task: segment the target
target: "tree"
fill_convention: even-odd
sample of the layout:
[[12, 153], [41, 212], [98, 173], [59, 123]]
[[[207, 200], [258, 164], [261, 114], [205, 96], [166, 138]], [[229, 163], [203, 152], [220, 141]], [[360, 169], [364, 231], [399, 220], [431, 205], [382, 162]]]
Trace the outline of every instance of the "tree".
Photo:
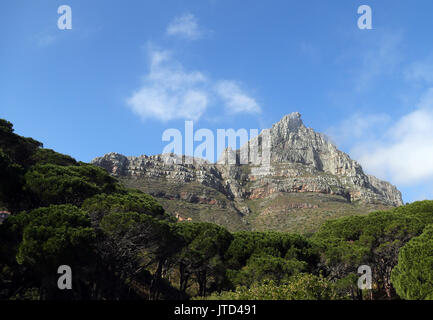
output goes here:
[[313, 266], [318, 258], [311, 245], [307, 239], [299, 235], [274, 232], [239, 232], [234, 234], [234, 239], [226, 253], [227, 265], [228, 269], [227, 272], [229, 279], [234, 287], [240, 285], [251, 285], [253, 282], [267, 279], [274, 280], [278, 282], [284, 280], [298, 272], [305, 271], [312, 271]]
[[175, 224], [174, 229], [185, 241], [185, 245], [181, 251], [178, 264], [179, 268], [180, 286], [180, 291], [185, 292], [188, 287], [188, 283], [193, 275], [199, 286], [199, 296], [206, 296], [209, 282], [213, 279], [213, 286], [219, 287], [224, 280], [225, 273], [224, 262], [224, 255], [234, 237], [224, 228], [210, 223], [197, 223], [183, 222]]
[[28, 167], [31, 163], [31, 158], [34, 153], [41, 147], [42, 147], [42, 143], [31, 138], [25, 138], [15, 134], [12, 123], [3, 119], [0, 119], [0, 147], [7, 156], [15, 163], [19, 165], [24, 167]]
[[50, 149], [41, 148], [37, 150], [32, 154], [31, 161], [32, 165], [36, 165], [37, 164], [41, 165], [46, 164], [52, 164], [56, 165], [67, 166], [78, 165], [78, 162], [70, 156], [58, 153]]
[[278, 284], [287, 280], [293, 275], [306, 270], [306, 262], [293, 259], [282, 258], [267, 254], [253, 254], [242, 269], [238, 271], [232, 270], [228, 270], [229, 277], [234, 285], [243, 285], [250, 286], [256, 282], [261, 282], [265, 280], [273, 280], [277, 284]]
[[163, 276], [183, 244], [183, 239], [174, 232], [169, 221], [174, 221], [164, 211], [161, 205], [150, 196], [137, 190], [127, 190], [104, 170], [98, 167], [76, 161], [72, 158], [49, 149], [43, 149], [40, 142], [14, 134], [12, 123], [0, 119], [0, 207], [6, 206], [13, 214], [0, 227], [0, 297], [23, 299], [32, 298], [57, 298], [61, 296], [56, 287], [57, 267], [66, 263], [73, 268], [74, 290], [71, 296], [63, 294], [63, 298], [88, 298], [111, 299], [144, 297], [155, 299], [159, 297], [178, 298], [179, 294]]
[[[312, 238], [321, 253], [321, 262], [320, 267], [330, 279], [335, 280], [344, 278], [351, 274], [356, 273], [359, 266], [365, 264], [370, 266], [372, 270], [376, 296], [380, 298], [384, 296], [388, 299], [396, 297], [391, 282], [391, 271], [397, 263], [399, 250], [411, 239], [421, 234], [426, 225], [433, 222], [433, 201], [424, 201], [387, 211], [374, 212], [366, 216], [359, 216], [347, 217], [331, 221], [325, 222]], [[374, 297], [371, 290], [370, 298]]]
[[4, 205], [11, 210], [15, 210], [18, 206], [16, 205], [20, 202], [21, 198], [22, 187], [24, 183], [24, 169], [19, 165], [13, 162], [7, 154], [0, 148], [0, 207]]
[[338, 296], [334, 285], [322, 276], [317, 276], [307, 273], [300, 273], [290, 278], [289, 280], [282, 283], [277, 283], [272, 280], [254, 284], [250, 287], [242, 286], [238, 286], [235, 291], [227, 292], [223, 292], [219, 294], [213, 294], [207, 299], [212, 300], [325, 300], [340, 299], [345, 297]]
[[391, 280], [399, 296], [404, 299], [413, 300], [433, 300], [433, 225], [429, 225], [419, 237], [414, 238], [410, 241], [400, 250], [398, 262], [397, 266], [393, 269], [392, 273]]
[[74, 290], [70, 292], [63, 292], [68, 298], [87, 298], [89, 290], [88, 274], [92, 272], [93, 250], [95, 233], [85, 212], [74, 206], [69, 205], [53, 205], [28, 212], [23, 212], [8, 219], [8, 223], [12, 231], [22, 234], [22, 240], [19, 245], [16, 257], [18, 263], [28, 269], [32, 274], [33, 284], [38, 287], [42, 298], [47, 299], [54, 299], [62, 296], [62, 292], [57, 289], [57, 268], [62, 265], [69, 265], [73, 271]]
[[84, 201], [82, 208], [88, 212], [91, 218], [94, 223], [99, 223], [105, 214], [116, 212], [136, 212], [140, 214], [146, 214], [159, 219], [165, 219], [170, 220], [169, 216], [165, 213], [163, 208], [153, 197], [138, 190], [129, 190], [128, 192], [108, 194], [99, 194]]
[[84, 200], [93, 196], [99, 193], [109, 193], [116, 192], [122, 189], [115, 179], [108, 175], [108, 173], [101, 168], [92, 165], [82, 164], [78, 166], [63, 166], [50, 164], [34, 165], [25, 175], [25, 184], [24, 189], [30, 192], [34, 197], [34, 206], [46, 206], [52, 204], [64, 204], [69, 203], [75, 205], [80, 206]]
[[134, 283], [136, 288], [145, 287], [147, 292], [138, 292], [149, 299], [158, 299], [161, 292], [161, 288], [164, 284], [162, 280], [164, 267], [169, 258], [180, 250], [182, 240], [173, 233], [170, 226], [167, 222], [156, 219], [145, 213], [115, 211], [120, 208], [115, 206], [104, 212], [99, 224], [94, 227], [98, 230], [97, 249], [100, 258], [99, 268], [102, 279], [101, 295], [113, 298], [124, 297]]

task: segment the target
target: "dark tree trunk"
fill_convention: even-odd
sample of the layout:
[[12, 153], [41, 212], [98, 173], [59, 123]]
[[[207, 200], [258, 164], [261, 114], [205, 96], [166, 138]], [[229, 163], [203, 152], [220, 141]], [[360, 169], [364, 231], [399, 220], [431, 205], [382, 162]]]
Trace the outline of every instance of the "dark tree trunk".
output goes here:
[[180, 290], [182, 293], [186, 293], [186, 290], [188, 286], [188, 282], [190, 277], [190, 273], [187, 270], [187, 268], [185, 264], [181, 262], [179, 265], [180, 282], [179, 285]]

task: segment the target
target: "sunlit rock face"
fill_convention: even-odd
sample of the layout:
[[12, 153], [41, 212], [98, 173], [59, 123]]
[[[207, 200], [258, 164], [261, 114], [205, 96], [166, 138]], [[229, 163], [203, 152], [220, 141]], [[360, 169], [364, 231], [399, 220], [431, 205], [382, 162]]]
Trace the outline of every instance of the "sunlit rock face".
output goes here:
[[[166, 154], [150, 156], [128, 157], [115, 153], [109, 153], [102, 157], [94, 159], [92, 163], [104, 168], [114, 176], [118, 177], [129, 186], [133, 186], [162, 199], [186, 201], [199, 207], [208, 210], [217, 206], [239, 216], [244, 224], [252, 223], [245, 217], [253, 213], [260, 214], [262, 212], [278, 214], [277, 210], [309, 210], [313, 212], [320, 204], [293, 201], [293, 196], [297, 194], [319, 194], [339, 197], [349, 204], [367, 204], [370, 212], [373, 208], [395, 207], [403, 204], [401, 194], [395, 186], [364, 173], [362, 167], [345, 153], [341, 151], [323, 135], [304, 125], [300, 114], [296, 112], [285, 116], [281, 120], [237, 150], [226, 149], [215, 164], [194, 157], [194, 161], [185, 161], [185, 157], [171, 154]], [[246, 154], [251, 159], [258, 156], [260, 160], [239, 165], [239, 157]], [[279, 199], [285, 195], [290, 203], [277, 206], [270, 205], [275, 198]], [[227, 163], [229, 158], [238, 160], [236, 164]], [[260, 206], [256, 206], [252, 202], [260, 200]], [[251, 150], [257, 152], [252, 155]], [[181, 217], [185, 220], [189, 217]]]

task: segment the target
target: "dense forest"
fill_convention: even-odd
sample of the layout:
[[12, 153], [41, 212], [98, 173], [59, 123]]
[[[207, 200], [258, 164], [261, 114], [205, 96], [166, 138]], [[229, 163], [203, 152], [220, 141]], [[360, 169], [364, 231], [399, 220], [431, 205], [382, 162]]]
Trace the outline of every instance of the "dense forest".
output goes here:
[[[137, 190], [127, 189], [101, 168], [77, 161], [70, 157], [45, 148], [40, 142], [14, 134], [12, 123], [0, 119], [0, 210], [11, 213], [0, 226], [0, 299], [23, 300], [27, 299], [94, 300], [147, 299], [422, 299], [433, 299], [433, 201], [416, 202], [387, 211], [374, 212], [368, 215], [346, 217], [326, 222], [313, 234], [303, 235], [273, 232], [244, 232], [230, 233], [223, 227], [210, 223], [178, 222], [171, 216], [150, 196]], [[360, 290], [357, 284], [359, 276], [356, 271], [361, 264], [371, 266], [373, 284], [371, 290]], [[57, 272], [59, 265], [69, 265], [72, 270], [72, 290], [60, 290], [56, 284], [59, 276]]]

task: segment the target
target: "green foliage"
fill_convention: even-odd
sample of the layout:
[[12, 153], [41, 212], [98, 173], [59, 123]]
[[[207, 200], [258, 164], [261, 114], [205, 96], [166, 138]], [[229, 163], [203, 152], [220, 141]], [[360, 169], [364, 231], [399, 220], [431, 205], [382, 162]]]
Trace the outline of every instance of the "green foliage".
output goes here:
[[[167, 222], [158, 220], [149, 215], [135, 212], [120, 212], [112, 211], [105, 214], [102, 218], [97, 228], [99, 232], [97, 244], [97, 250], [103, 266], [102, 275], [106, 279], [102, 285], [103, 296], [115, 299], [131, 289], [129, 284], [134, 283], [143, 278], [148, 282], [146, 298], [156, 299], [160, 296], [162, 286], [168, 290], [167, 284], [162, 277], [162, 271], [168, 260], [179, 250], [183, 240], [173, 233], [170, 226]], [[146, 269], [155, 268], [153, 274]]]
[[16, 261], [16, 256], [17, 248], [22, 238], [22, 233], [12, 230], [12, 227], [10, 223], [11, 219], [7, 219], [3, 224], [0, 224], [0, 299], [9, 298], [20, 284], [22, 280], [20, 268]]
[[100, 168], [92, 165], [68, 166], [63, 166], [48, 164], [43, 165], [37, 165], [31, 168], [25, 175], [25, 189], [33, 194], [37, 199], [41, 206], [45, 206], [51, 204], [62, 204], [69, 203], [79, 206], [86, 199], [100, 193], [112, 193], [121, 190], [115, 179], [109, 176], [107, 172]]
[[176, 243], [169, 243], [172, 241], [180, 241], [172, 234], [171, 227], [168, 223], [156, 219], [149, 215], [136, 212], [111, 212], [103, 217], [98, 227], [103, 233], [103, 234], [111, 239], [119, 245], [123, 242], [128, 246], [132, 246], [137, 253], [155, 254], [158, 256], [165, 255], [164, 251], [176, 248]]
[[[326, 222], [312, 238], [316, 245], [319, 245], [323, 253], [323, 256], [329, 264], [343, 261], [347, 263], [354, 264], [362, 262], [367, 262], [371, 253], [375, 250], [381, 251], [386, 246], [390, 245], [396, 241], [404, 242], [415, 236], [420, 234], [426, 225], [433, 222], [433, 207], [429, 206], [431, 201], [423, 202], [423, 206], [419, 203], [412, 205], [385, 212], [374, 212], [367, 216], [354, 216]], [[423, 208], [422, 211], [414, 210], [414, 207]], [[427, 208], [431, 208], [432, 211], [423, 211]]]
[[10, 298], [10, 300], [40, 300], [41, 298], [41, 296], [39, 288], [27, 288], [15, 294], [15, 295]]
[[312, 253], [310, 244], [307, 239], [300, 235], [275, 232], [239, 232], [234, 234], [234, 239], [229, 248], [226, 254], [229, 266], [234, 269], [238, 269], [245, 265], [250, 257], [254, 254], [267, 254], [278, 257], [293, 258], [301, 260], [308, 260], [311, 256]]
[[174, 231], [183, 238], [186, 244], [184, 252], [184, 256], [188, 258], [193, 264], [200, 265], [208, 261], [212, 258], [218, 256], [218, 258], [222, 260], [225, 253], [231, 242], [233, 237], [225, 228], [209, 223], [196, 223], [185, 222], [181, 223], [177, 223], [174, 227]]
[[271, 280], [279, 282], [287, 279], [295, 273], [311, 270], [317, 258], [311, 245], [307, 239], [300, 235], [275, 232], [240, 232], [234, 234], [234, 238], [226, 254], [226, 258], [228, 262], [228, 277], [233, 286], [244, 285], [250, 286], [254, 281]]
[[351, 273], [346, 276], [335, 281], [335, 287], [337, 292], [339, 296], [350, 297], [352, 298], [350, 299], [361, 299], [365, 293], [366, 290], [362, 291], [362, 290], [358, 288], [358, 283], [359, 275], [355, 273]]
[[424, 201], [417, 201], [410, 204], [393, 209], [392, 211], [396, 213], [401, 213], [406, 215], [415, 216], [424, 213], [433, 213], [433, 201], [426, 200]]
[[225, 273], [224, 255], [234, 237], [224, 228], [210, 223], [197, 223], [183, 222], [174, 225], [174, 232], [183, 238], [185, 242], [178, 261], [180, 280], [179, 286], [181, 291], [185, 292], [188, 286], [189, 280], [193, 275], [199, 286], [199, 295], [205, 296], [208, 289], [209, 280], [213, 281], [212, 286], [220, 287], [224, 281]]
[[330, 278], [341, 279], [351, 273], [355, 273], [359, 265], [366, 264], [372, 267], [374, 280], [376, 284], [376, 290], [379, 297], [383, 295], [390, 299], [395, 296], [390, 280], [392, 268], [397, 264], [399, 249], [412, 238], [418, 236], [428, 223], [433, 223], [433, 201], [423, 201], [384, 212], [375, 212], [365, 216], [354, 216], [326, 222], [311, 239], [320, 250], [323, 268]]
[[433, 225], [429, 225], [419, 237], [414, 238], [403, 247], [400, 252], [397, 266], [392, 270], [392, 282], [399, 296], [402, 298], [410, 300], [433, 300]]
[[[32, 299], [83, 298], [82, 293], [87, 291], [92, 286], [89, 282], [89, 276], [94, 270], [94, 251], [95, 233], [85, 212], [72, 205], [53, 205], [48, 207], [36, 209], [29, 212], [22, 212], [9, 218], [4, 227], [8, 233], [13, 233], [21, 239], [16, 250], [9, 248], [12, 252], [16, 252], [16, 259], [17, 265], [8, 260], [2, 270], [8, 273], [3, 281], [10, 279], [15, 282], [9, 290], [12, 294], [11, 299]], [[59, 292], [57, 285], [57, 268], [62, 265], [69, 265], [73, 271], [73, 286], [76, 290], [65, 292]]]
[[31, 157], [41, 146], [42, 148], [42, 143], [39, 142], [30, 138], [25, 138], [15, 134], [13, 129], [13, 125], [9, 122], [3, 119], [0, 119], [0, 147], [4, 153], [8, 155], [12, 161], [20, 165], [25, 167], [29, 165]]
[[113, 258], [117, 259], [129, 252], [131, 253], [131, 259], [138, 261], [139, 255], [142, 255], [142, 258], [151, 258], [150, 262], [154, 262], [162, 256], [170, 255], [167, 251], [171, 253], [176, 247], [176, 243], [170, 243], [177, 240], [171, 232], [170, 226], [166, 223], [155, 219], [148, 215], [135, 212], [114, 212], [104, 216], [101, 221], [99, 227], [105, 237], [113, 248], [117, 248]]
[[[0, 203], [4, 203], [9, 209], [14, 212], [36, 208], [41, 205], [64, 203], [69, 201], [55, 201], [51, 202], [50, 199], [38, 199], [39, 192], [32, 194], [27, 191], [33, 188], [37, 188], [37, 183], [41, 182], [30, 179], [30, 185], [25, 190], [24, 186], [26, 182], [24, 176], [29, 169], [36, 164], [40, 165], [47, 164], [64, 166], [69, 165], [77, 165], [77, 162], [71, 157], [57, 153], [49, 149], [43, 149], [41, 143], [30, 138], [24, 138], [14, 133], [13, 125], [9, 122], [0, 118]], [[74, 188], [77, 189], [77, 181], [74, 181]], [[29, 178], [36, 178], [29, 174]], [[82, 184], [79, 188], [85, 188]], [[78, 204], [75, 201], [70, 203]], [[55, 184], [54, 188], [59, 186]], [[88, 188], [87, 191], [92, 192]], [[63, 175], [63, 173], [58, 174]]]
[[229, 292], [223, 292], [219, 294], [213, 294], [207, 299], [212, 300], [330, 300], [340, 298], [344, 298], [337, 295], [335, 286], [322, 276], [317, 276], [307, 273], [302, 274], [298, 274], [290, 278], [290, 280], [284, 283], [279, 284], [274, 281], [265, 281], [262, 283], [255, 284], [249, 288], [245, 286], [238, 286], [235, 291]]
[[243, 285], [250, 286], [256, 282], [261, 282], [264, 280], [274, 280], [277, 284], [289, 279], [292, 275], [306, 270], [306, 262], [292, 259], [277, 257], [267, 254], [253, 254], [241, 270], [228, 270], [228, 274], [229, 278], [234, 285], [242, 284]]
[[105, 214], [110, 213], [134, 212], [142, 214], [146, 214], [156, 218], [168, 218], [160, 204], [151, 196], [135, 190], [131, 190], [126, 193], [103, 194], [99, 194], [84, 201], [82, 208], [87, 211], [94, 221], [100, 221]]
[[[76, 161], [72, 158], [48, 149], [42, 149], [39, 142], [13, 134], [13, 124], [0, 119], [0, 205], [5, 205], [14, 214], [0, 226], [0, 298], [21, 299], [47, 299], [54, 298], [83, 299], [90, 298], [105, 299], [134, 298], [138, 296], [155, 299], [159, 297], [176, 297], [180, 295], [162, 275], [163, 270], [168, 267], [183, 244], [183, 239], [174, 232], [162, 207], [150, 196], [138, 191], [125, 189], [103, 169]], [[57, 267], [63, 264], [70, 265], [74, 273], [74, 289], [65, 294], [57, 290]], [[98, 219], [89, 220], [88, 212]], [[88, 198], [82, 209], [78, 208]]]
[[182, 222], [175, 225], [174, 229], [178, 234], [182, 236], [190, 247], [203, 252], [210, 250], [213, 253], [224, 254], [230, 244], [233, 237], [225, 228], [211, 223]]
[[8, 207], [12, 207], [14, 202], [18, 201], [21, 190], [24, 180], [23, 178], [24, 172], [23, 168], [19, 165], [13, 162], [7, 154], [0, 148], [0, 204], [3, 203]]
[[[433, 201], [417, 202], [388, 211], [328, 221], [315, 233], [308, 237], [278, 232], [240, 232], [232, 234], [222, 227], [209, 223], [175, 223], [154, 198], [137, 190], [126, 190], [103, 169], [76, 161], [70, 157], [42, 147], [38, 141], [16, 135], [10, 122], [0, 119], [0, 206], [6, 206], [13, 214], [0, 227], [0, 299], [46, 299], [62, 297], [69, 299], [166, 299], [185, 298], [186, 294], [204, 296], [214, 292], [224, 292], [211, 295], [210, 299], [294, 299], [299, 300], [360, 298], [366, 294], [357, 289], [357, 267], [364, 263], [373, 268], [374, 294], [368, 292], [371, 298], [396, 298], [390, 280], [401, 298], [408, 299], [433, 299]], [[64, 264], [70, 265], [74, 271], [72, 293], [62, 295], [57, 288], [57, 267]]]
[[90, 222], [87, 216], [83, 211], [76, 207], [68, 204], [69, 205], [52, 205], [49, 207], [36, 209], [30, 212], [23, 212], [17, 215], [10, 217], [11, 223], [16, 231], [22, 231], [22, 241], [18, 248], [17, 259], [18, 263], [27, 265], [42, 272], [46, 272], [51, 269], [52, 271], [62, 264], [73, 265], [87, 264], [87, 259], [91, 254], [91, 245], [95, 237], [94, 231], [90, 226]]
[[42, 148], [40, 149], [39, 149], [32, 155], [31, 160], [33, 165], [54, 164], [54, 165], [67, 166], [78, 165], [77, 161], [71, 157], [70, 156], [58, 153], [50, 149], [46, 149]]

